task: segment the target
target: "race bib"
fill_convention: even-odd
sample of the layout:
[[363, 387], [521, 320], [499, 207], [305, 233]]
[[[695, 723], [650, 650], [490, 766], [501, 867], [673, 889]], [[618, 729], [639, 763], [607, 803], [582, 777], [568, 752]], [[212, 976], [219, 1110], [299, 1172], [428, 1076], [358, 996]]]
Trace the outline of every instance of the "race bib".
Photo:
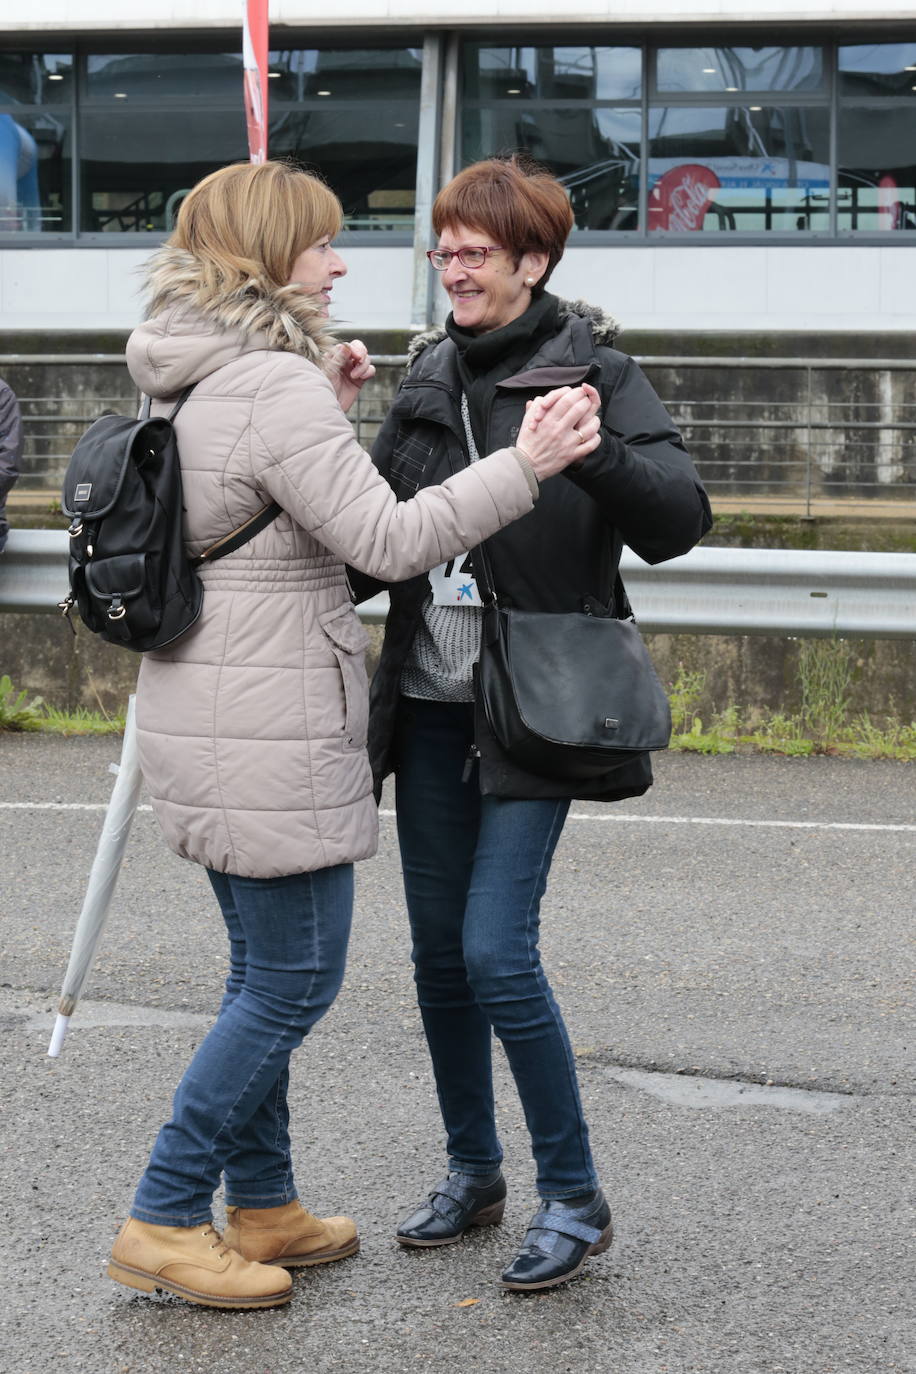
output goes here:
[[433, 603], [437, 606], [453, 606], [460, 605], [482, 607], [482, 603], [472, 571], [470, 554], [464, 554], [441, 565], [430, 571], [428, 576], [433, 598]]

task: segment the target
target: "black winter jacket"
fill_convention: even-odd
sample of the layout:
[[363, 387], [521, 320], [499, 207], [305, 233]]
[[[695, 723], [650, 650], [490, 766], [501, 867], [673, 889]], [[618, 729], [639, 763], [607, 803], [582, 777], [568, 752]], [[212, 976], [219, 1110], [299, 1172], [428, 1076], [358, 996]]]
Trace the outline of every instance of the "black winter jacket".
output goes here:
[[[579, 467], [544, 481], [534, 510], [487, 541], [494, 581], [501, 604], [529, 610], [581, 611], [586, 600], [620, 616], [628, 612], [617, 570], [623, 543], [652, 565], [687, 552], [712, 525], [708, 500], [676, 428], [642, 372], [630, 357], [610, 347], [617, 328], [602, 312], [580, 302], [562, 304], [557, 332], [539, 345], [525, 367], [493, 387], [481, 454], [515, 443], [528, 399], [556, 387], [588, 381], [600, 392], [603, 412], [602, 443]], [[461, 387], [455, 343], [440, 330], [414, 340], [411, 365], [373, 447], [373, 460], [401, 499], [410, 499], [420, 488], [440, 483], [469, 462], [460, 408]], [[417, 628], [428, 587], [426, 576], [388, 587], [391, 603], [380, 662], [372, 682], [369, 750], [377, 786], [392, 768], [391, 751], [402, 667]], [[653, 780], [647, 757], [618, 768], [593, 783], [570, 785], [524, 773], [504, 758], [478, 710], [476, 743], [480, 751], [480, 789], [485, 793], [517, 797], [571, 796], [611, 801], [643, 793]], [[356, 574], [353, 588], [359, 601], [379, 588]]]

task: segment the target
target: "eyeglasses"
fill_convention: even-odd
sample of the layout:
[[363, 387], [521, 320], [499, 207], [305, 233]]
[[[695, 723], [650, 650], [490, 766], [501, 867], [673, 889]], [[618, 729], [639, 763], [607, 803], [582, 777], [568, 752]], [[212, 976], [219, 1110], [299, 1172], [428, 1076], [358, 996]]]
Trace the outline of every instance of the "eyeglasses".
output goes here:
[[457, 257], [460, 264], [466, 268], [471, 270], [479, 268], [484, 265], [488, 255], [503, 250], [498, 247], [471, 246], [455, 251], [441, 249], [429, 250], [426, 255], [433, 268], [441, 273], [447, 269], [453, 258]]

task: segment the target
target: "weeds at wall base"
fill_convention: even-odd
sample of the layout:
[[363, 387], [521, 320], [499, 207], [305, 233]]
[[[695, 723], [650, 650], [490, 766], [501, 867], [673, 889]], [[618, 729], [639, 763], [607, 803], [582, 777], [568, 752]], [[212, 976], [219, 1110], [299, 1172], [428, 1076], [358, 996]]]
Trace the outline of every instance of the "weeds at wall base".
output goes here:
[[890, 719], [878, 724], [866, 713], [849, 715], [849, 692], [854, 664], [849, 646], [842, 640], [801, 641], [798, 667], [802, 707], [796, 715], [777, 714], [743, 720], [740, 708], [733, 705], [712, 713], [706, 721], [695, 712], [696, 704], [706, 689], [707, 674], [680, 668], [669, 691], [673, 728], [670, 747], [675, 750], [708, 754], [769, 753], [799, 757], [819, 755], [911, 761], [916, 759], [916, 723]]
[[[707, 674], [680, 667], [668, 690], [673, 726], [670, 749], [704, 754], [767, 753], [793, 757], [820, 755], [905, 761], [916, 761], [916, 722], [893, 719], [873, 720], [868, 713], [849, 714], [849, 688], [855, 665], [848, 645], [842, 640], [813, 640], [800, 642], [798, 668], [801, 697], [801, 711], [791, 715], [779, 713], [768, 716], [730, 705], [703, 718], [695, 709], [707, 688]], [[81, 708], [67, 712], [48, 706], [39, 696], [29, 700], [27, 692], [17, 692], [7, 674], [0, 677], [0, 731], [32, 731], [66, 736], [122, 734], [126, 716]]]
[[102, 711], [92, 711], [82, 708], [67, 712], [48, 706], [39, 695], [29, 699], [26, 691], [16, 691], [8, 674], [0, 677], [0, 731], [17, 732], [40, 732], [61, 735], [96, 735], [122, 733], [125, 725], [125, 713], [108, 714]]

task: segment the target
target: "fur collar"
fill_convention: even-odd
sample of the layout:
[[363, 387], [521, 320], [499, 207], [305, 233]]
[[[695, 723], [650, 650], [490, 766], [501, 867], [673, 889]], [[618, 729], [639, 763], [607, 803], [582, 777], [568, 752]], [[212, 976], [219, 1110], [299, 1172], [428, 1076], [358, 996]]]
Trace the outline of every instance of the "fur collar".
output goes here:
[[[611, 347], [620, 332], [620, 327], [616, 321], [600, 307], [593, 306], [581, 300], [569, 301], [559, 298], [561, 318], [565, 315], [575, 315], [585, 319], [590, 323], [595, 344]], [[435, 326], [418, 334], [409, 342], [407, 354], [409, 369], [424, 350], [447, 337], [445, 329], [441, 326]]]
[[299, 354], [318, 364], [334, 345], [319, 305], [297, 285], [277, 287], [253, 277], [236, 288], [228, 290], [191, 254], [166, 244], [153, 255], [147, 269], [147, 284], [150, 296], [149, 318], [177, 308], [187, 308], [219, 332], [234, 332], [244, 336], [262, 335], [268, 349]]

